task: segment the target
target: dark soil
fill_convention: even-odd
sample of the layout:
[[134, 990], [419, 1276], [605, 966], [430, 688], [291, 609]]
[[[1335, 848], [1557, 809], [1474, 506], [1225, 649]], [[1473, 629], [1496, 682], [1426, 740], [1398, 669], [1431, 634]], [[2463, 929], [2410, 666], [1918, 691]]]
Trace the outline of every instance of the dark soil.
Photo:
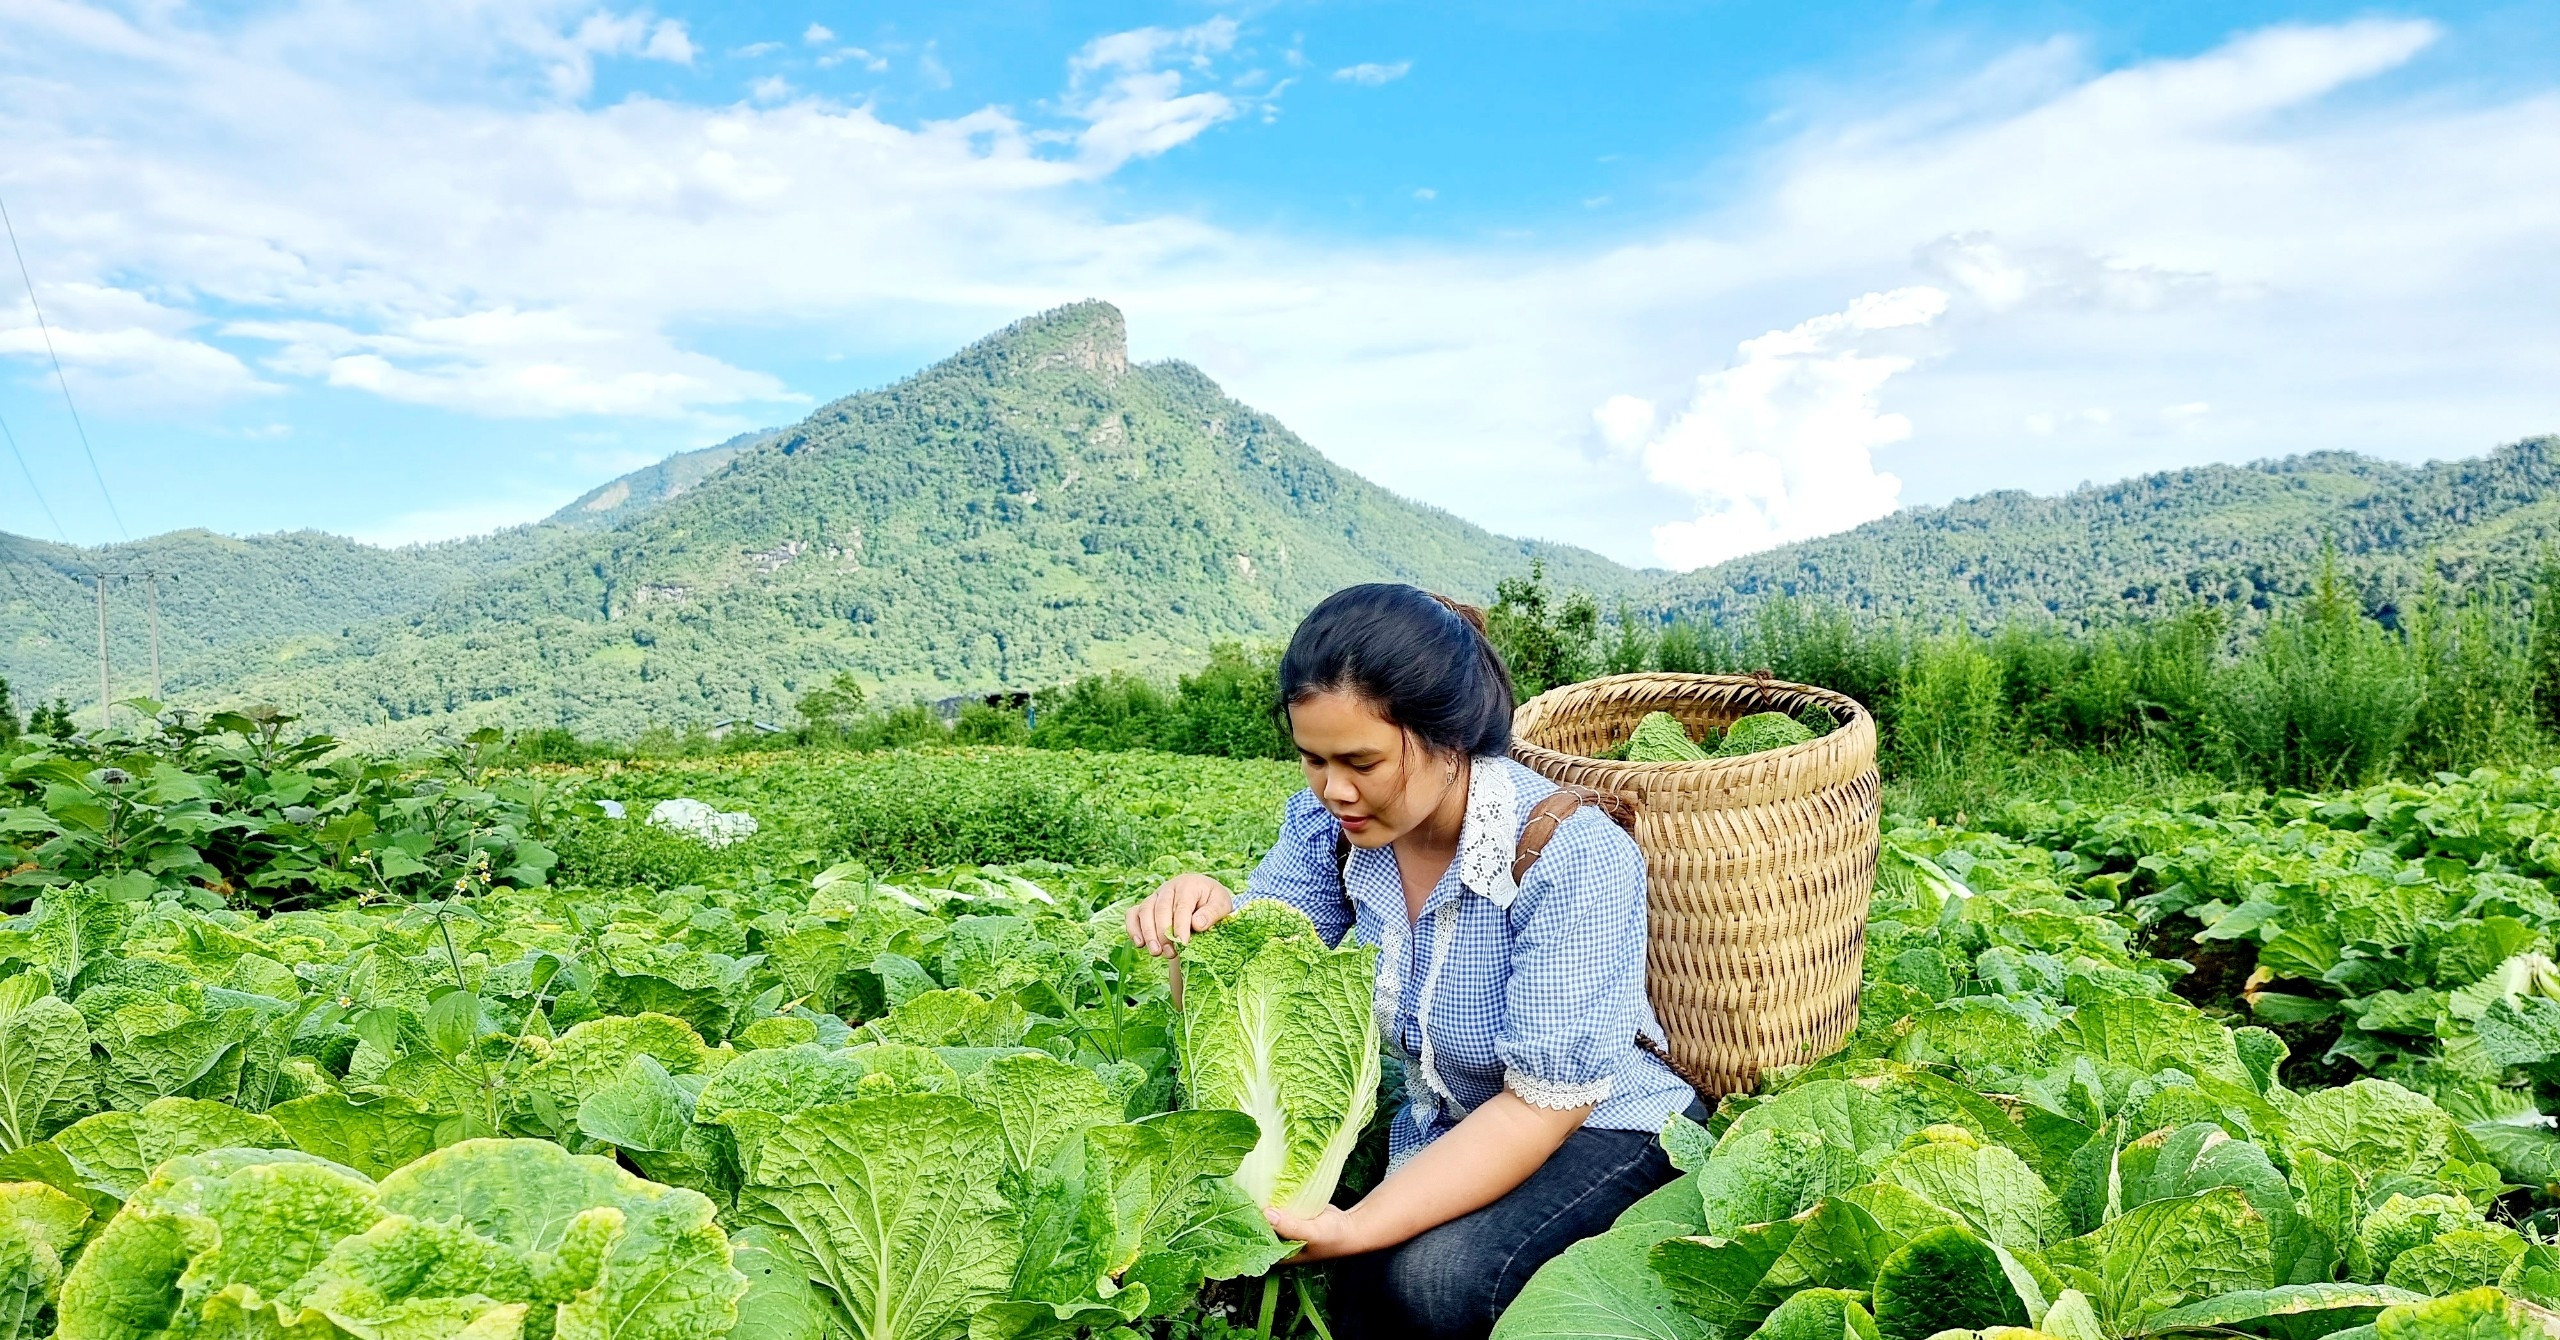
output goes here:
[[[2152, 925], [2136, 935], [2132, 948], [2158, 958], [2184, 960], [2195, 970], [2171, 984], [2173, 993], [2236, 1027], [2254, 1022], [2245, 996], [2248, 980], [2256, 970], [2255, 945], [2243, 940], [2197, 942], [2194, 937], [2202, 926], [2183, 914]], [[2336, 1087], [2352, 1082], [2364, 1073], [2351, 1063], [2323, 1060], [2340, 1035], [2340, 1023], [2334, 1019], [2307, 1023], [2263, 1024], [2284, 1041], [2290, 1052], [2278, 1075], [2281, 1082], [2291, 1088]]]

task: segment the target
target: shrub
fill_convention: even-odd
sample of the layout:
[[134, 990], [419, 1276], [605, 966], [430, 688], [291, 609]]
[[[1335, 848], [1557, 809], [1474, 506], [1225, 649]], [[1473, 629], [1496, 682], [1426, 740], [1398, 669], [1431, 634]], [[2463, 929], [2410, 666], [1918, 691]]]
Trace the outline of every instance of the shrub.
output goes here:
[[1597, 606], [1587, 594], [1569, 593], [1558, 599], [1547, 587], [1542, 560], [1536, 560], [1527, 578], [1508, 578], [1497, 583], [1497, 601], [1487, 612], [1488, 636], [1506, 664], [1518, 697], [1523, 701], [1550, 688], [1591, 678], [1599, 667], [1594, 650], [1599, 620]]
[[1174, 734], [1177, 714], [1173, 697], [1154, 682], [1124, 671], [1081, 677], [1064, 688], [1042, 689], [1034, 699], [1036, 721], [1030, 732], [1031, 743], [1040, 748], [1112, 751], [1159, 748]]
[[1964, 767], [1996, 748], [2004, 741], [2007, 709], [1999, 664], [1983, 640], [1960, 632], [1923, 642], [1913, 653], [1909, 677], [1893, 700], [1894, 748], [1913, 768], [1942, 771]]
[[2313, 788], [2352, 784], [2378, 775], [2400, 752], [2414, 725], [2425, 687], [2422, 668], [2404, 640], [2365, 616], [2339, 580], [2332, 560], [2306, 606], [2276, 615], [2253, 647], [2214, 676], [2207, 711], [2208, 722], [2231, 767], [2268, 785]]
[[1176, 752], [1231, 757], [1296, 758], [1296, 749], [1275, 718], [1280, 650], [1277, 646], [1253, 648], [1229, 641], [1213, 648], [1208, 664], [1197, 673], [1180, 677], [1175, 703], [1175, 720], [1168, 740], [1159, 746]]
[[1018, 745], [1029, 743], [1030, 733], [1022, 711], [993, 706], [983, 702], [973, 702], [964, 705], [952, 728], [954, 742], [965, 744]]
[[2523, 756], [2533, 748], [2538, 733], [2531, 623], [2516, 617], [2515, 602], [2494, 584], [2460, 596], [2442, 587], [2428, 593], [2413, 609], [2407, 625], [2409, 645], [2425, 688], [2406, 747], [2411, 763], [2420, 768], [2461, 770]]
[[1044, 778], [1013, 774], [980, 785], [946, 789], [888, 785], [852, 790], [840, 796], [831, 853], [859, 858], [876, 870], [1043, 861], [1105, 865], [1130, 860], [1137, 844], [1120, 823], [1090, 802], [1081, 789]]

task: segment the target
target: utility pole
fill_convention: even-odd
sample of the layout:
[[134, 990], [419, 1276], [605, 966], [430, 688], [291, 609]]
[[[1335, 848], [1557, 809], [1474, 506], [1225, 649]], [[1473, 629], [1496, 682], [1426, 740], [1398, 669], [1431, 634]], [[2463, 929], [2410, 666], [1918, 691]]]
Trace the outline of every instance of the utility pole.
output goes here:
[[157, 595], [158, 582], [166, 575], [153, 570], [135, 571], [98, 570], [94, 575], [97, 584], [99, 673], [100, 675], [101, 729], [112, 724], [112, 695], [106, 593], [108, 579], [145, 579], [149, 582], [147, 604], [150, 640], [152, 699], [158, 701], [162, 691], [162, 680]]
[[159, 628], [157, 609], [157, 589], [160, 576], [156, 571], [148, 574], [149, 583], [148, 610], [150, 641], [152, 697], [155, 702], [162, 699], [162, 685]]
[[111, 727], [111, 685], [106, 604], [106, 590], [108, 573], [102, 571], [96, 574], [98, 623], [98, 647], [100, 680], [101, 730]]

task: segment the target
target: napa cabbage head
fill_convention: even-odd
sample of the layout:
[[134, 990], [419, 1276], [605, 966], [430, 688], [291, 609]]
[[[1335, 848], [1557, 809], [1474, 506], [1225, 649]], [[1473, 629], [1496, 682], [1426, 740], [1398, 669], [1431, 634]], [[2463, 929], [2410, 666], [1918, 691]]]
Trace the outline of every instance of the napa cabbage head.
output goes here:
[[1261, 1137], [1233, 1176], [1262, 1205], [1306, 1217], [1327, 1205], [1348, 1157], [1374, 1110], [1382, 1067], [1371, 1002], [1376, 950], [1355, 944], [1329, 949], [1304, 914], [1276, 900], [1254, 900], [1218, 926], [1193, 938], [1181, 957], [1185, 992], [1180, 1031], [1181, 1064], [1187, 1107], [1241, 1111], [1256, 1120]]

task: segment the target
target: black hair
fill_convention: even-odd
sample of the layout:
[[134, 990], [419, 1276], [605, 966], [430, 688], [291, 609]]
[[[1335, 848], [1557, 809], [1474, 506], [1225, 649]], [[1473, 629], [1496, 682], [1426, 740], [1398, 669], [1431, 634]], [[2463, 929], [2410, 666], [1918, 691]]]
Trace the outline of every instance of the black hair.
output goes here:
[[1287, 708], [1318, 693], [1348, 691], [1368, 700], [1390, 721], [1433, 749], [1496, 757], [1508, 752], [1515, 693], [1507, 667], [1487, 636], [1483, 611], [1406, 584], [1374, 583], [1344, 588], [1319, 603], [1298, 626], [1279, 665], [1277, 712], [1284, 735], [1288, 732]]

